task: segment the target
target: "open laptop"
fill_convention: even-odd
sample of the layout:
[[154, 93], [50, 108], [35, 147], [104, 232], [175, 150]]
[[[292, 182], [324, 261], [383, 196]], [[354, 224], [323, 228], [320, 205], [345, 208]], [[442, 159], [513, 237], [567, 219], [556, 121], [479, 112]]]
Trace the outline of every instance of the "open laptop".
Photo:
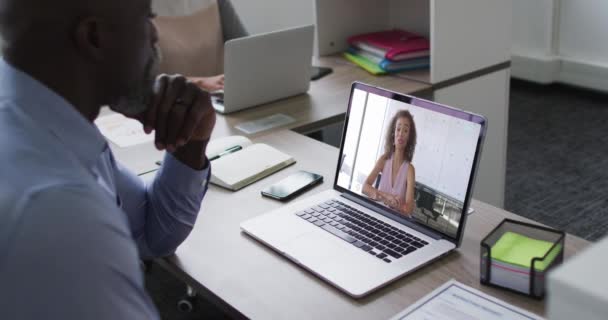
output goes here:
[[[286, 257], [353, 297], [361, 297], [441, 257], [460, 245], [466, 221], [466, 214], [473, 191], [473, 184], [486, 129], [485, 117], [432, 102], [355, 82], [351, 91], [333, 189], [318, 194], [242, 223], [240, 228], [247, 234], [278, 251]], [[394, 209], [366, 197], [362, 190], [377, 161], [385, 152], [385, 139], [389, 138], [392, 119], [400, 110], [409, 110], [415, 124], [417, 139], [411, 164], [415, 170], [414, 196], [409, 197], [414, 204], [411, 216]], [[394, 184], [391, 177], [379, 176], [372, 187], [381, 189], [382, 179], [387, 179], [391, 186], [396, 186], [400, 180], [398, 176], [406, 173], [405, 169], [398, 170]]]
[[214, 107], [218, 112], [226, 114], [265, 103], [307, 92], [310, 85], [310, 80], [314, 32], [314, 25], [310, 25], [256, 35], [230, 40], [225, 43], [224, 71], [225, 80], [223, 93], [211, 95]]

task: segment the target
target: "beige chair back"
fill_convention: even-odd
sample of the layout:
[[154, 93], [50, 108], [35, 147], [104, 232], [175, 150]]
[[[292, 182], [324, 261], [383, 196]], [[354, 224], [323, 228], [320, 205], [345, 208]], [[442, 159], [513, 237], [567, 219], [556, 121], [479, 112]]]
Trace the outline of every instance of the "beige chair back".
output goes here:
[[181, 74], [187, 76], [213, 76], [223, 73], [224, 44], [219, 11], [217, 2], [213, 0], [211, 4], [189, 15], [179, 16], [159, 16], [154, 20], [158, 30], [160, 48], [163, 54], [163, 60], [160, 67], [161, 73], [174, 74]]

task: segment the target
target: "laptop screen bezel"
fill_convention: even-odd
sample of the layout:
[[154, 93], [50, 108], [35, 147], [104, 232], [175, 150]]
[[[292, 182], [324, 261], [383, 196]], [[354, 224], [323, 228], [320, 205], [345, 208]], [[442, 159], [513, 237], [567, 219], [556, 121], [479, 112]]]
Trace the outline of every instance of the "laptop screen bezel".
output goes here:
[[408, 220], [408, 222], [416, 225], [418, 229], [422, 228], [436, 234], [440, 234], [443, 238], [454, 243], [458, 246], [460, 245], [466, 222], [468, 208], [470, 204], [474, 184], [484, 139], [486, 134], [486, 125], [487, 121], [485, 117], [465, 111], [419, 98], [368, 85], [360, 82], [354, 82], [351, 87], [347, 111], [345, 116], [337, 167], [334, 182], [334, 189], [339, 192], [347, 194], [360, 200], [373, 207], [385, 212], [388, 211], [392, 213], [386, 216], [401, 224], [405, 223], [399, 219], [398, 214], [392, 210], [387, 210], [387, 208], [364, 196], [342, 187], [338, 185], [338, 178], [342, 164], [344, 147], [344, 142], [346, 137], [355, 90], [361, 90], [369, 94], [374, 94], [415, 106], [421, 108], [433, 111], [479, 124], [481, 127], [478, 139], [472, 168], [470, 174], [460, 222], [456, 235], [452, 236], [413, 220]]

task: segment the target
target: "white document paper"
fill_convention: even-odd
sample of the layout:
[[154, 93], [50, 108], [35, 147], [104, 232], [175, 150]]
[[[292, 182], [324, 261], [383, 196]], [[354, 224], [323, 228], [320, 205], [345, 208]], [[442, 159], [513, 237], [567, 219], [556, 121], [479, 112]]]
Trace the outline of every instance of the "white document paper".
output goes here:
[[153, 141], [154, 139], [154, 134], [147, 135], [144, 131], [141, 123], [136, 120], [127, 118], [120, 114], [111, 114], [113, 115], [104, 116], [97, 119], [95, 123], [103, 135], [112, 142], [120, 147], [127, 147], [141, 144]]
[[541, 320], [544, 319], [520, 308], [514, 306], [454, 280], [450, 280], [411, 306], [395, 316], [390, 320], [425, 320], [429, 319], [440, 320], [503, 320], [507, 319], [512, 320]]
[[270, 116], [242, 123], [235, 126], [237, 129], [247, 134], [253, 134], [259, 132], [286, 125], [297, 121], [293, 118], [284, 114], [275, 114]]

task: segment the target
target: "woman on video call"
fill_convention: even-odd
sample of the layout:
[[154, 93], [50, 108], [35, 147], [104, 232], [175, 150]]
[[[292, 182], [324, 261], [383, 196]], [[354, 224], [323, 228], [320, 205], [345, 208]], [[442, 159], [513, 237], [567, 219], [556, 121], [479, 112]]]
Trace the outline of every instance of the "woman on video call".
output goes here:
[[[392, 119], [386, 133], [385, 146], [385, 152], [377, 161], [372, 171], [368, 176], [363, 186], [363, 193], [370, 198], [383, 203], [393, 209], [409, 217], [412, 213], [414, 209], [415, 169], [411, 163], [414, 153], [416, 142], [416, 127], [412, 116], [409, 111], [403, 110], [396, 113]], [[381, 178], [378, 188], [372, 186], [381, 172]]]

